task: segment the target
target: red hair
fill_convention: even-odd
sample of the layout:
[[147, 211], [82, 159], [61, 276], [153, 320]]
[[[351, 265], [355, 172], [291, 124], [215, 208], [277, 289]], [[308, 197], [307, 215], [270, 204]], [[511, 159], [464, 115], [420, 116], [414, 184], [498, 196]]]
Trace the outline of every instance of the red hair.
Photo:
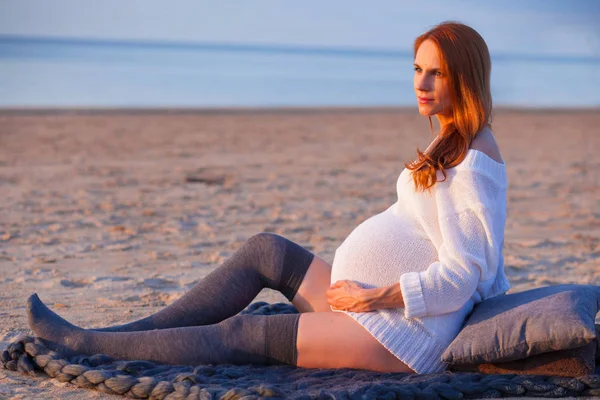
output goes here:
[[414, 43], [414, 57], [423, 41], [430, 40], [435, 43], [440, 54], [441, 70], [446, 73], [451, 105], [451, 122], [445, 126], [440, 134], [440, 139], [427, 155], [417, 148], [418, 159], [404, 166], [412, 172], [415, 188], [423, 190], [430, 189], [437, 181], [437, 171], [440, 170], [446, 179], [445, 168], [450, 168], [459, 164], [465, 157], [472, 141], [478, 132], [491, 123], [492, 100], [490, 87], [491, 61], [487, 45], [484, 40], [472, 27], [456, 22], [442, 22], [417, 38]]

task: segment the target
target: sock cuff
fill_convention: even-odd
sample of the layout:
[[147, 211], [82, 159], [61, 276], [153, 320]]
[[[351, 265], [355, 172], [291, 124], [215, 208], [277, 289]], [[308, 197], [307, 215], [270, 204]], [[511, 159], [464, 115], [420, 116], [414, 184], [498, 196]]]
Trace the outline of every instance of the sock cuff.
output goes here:
[[305, 248], [296, 243], [291, 241], [287, 241], [282, 274], [279, 291], [291, 302], [295, 296], [305, 276], [308, 269], [314, 258], [314, 254]]
[[265, 355], [267, 359], [267, 363], [271, 365], [279, 365], [283, 364], [296, 365], [297, 361], [297, 336], [300, 314], [283, 314], [279, 315], [268, 315], [266, 319], [265, 346]]

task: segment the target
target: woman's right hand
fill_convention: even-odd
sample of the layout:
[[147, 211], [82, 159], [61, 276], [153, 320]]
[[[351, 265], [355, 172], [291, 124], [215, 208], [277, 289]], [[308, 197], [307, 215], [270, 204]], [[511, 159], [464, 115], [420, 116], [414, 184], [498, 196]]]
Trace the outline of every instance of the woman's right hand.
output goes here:
[[332, 308], [332, 309], [337, 310], [357, 312], [362, 312], [371, 311], [376, 309], [373, 297], [369, 295], [370, 290], [362, 287], [354, 281], [348, 280], [340, 280], [331, 285], [329, 289], [326, 292], [327, 301]]

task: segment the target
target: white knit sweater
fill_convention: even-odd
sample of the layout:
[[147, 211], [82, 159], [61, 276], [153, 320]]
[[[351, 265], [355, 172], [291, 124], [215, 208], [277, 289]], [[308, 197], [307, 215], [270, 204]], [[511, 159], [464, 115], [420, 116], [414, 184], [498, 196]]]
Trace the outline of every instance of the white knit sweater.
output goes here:
[[366, 220], [357, 226], [336, 250], [332, 268], [331, 283], [345, 279], [356, 281], [366, 288], [380, 287], [400, 283], [405, 308], [383, 309], [361, 313], [332, 310], [346, 313], [354, 318], [391, 352], [418, 373], [433, 373], [442, 371], [447, 367], [441, 360], [441, 355], [458, 333], [473, 305], [484, 299], [506, 292], [510, 286], [504, 271], [503, 245], [506, 216], [506, 196], [507, 180], [505, 164], [497, 162], [478, 150], [470, 149], [465, 159], [457, 166], [446, 169], [447, 177], [445, 181], [442, 173], [438, 171], [438, 181], [429, 192], [415, 192], [410, 170], [404, 169], [397, 180], [398, 201], [382, 212]]

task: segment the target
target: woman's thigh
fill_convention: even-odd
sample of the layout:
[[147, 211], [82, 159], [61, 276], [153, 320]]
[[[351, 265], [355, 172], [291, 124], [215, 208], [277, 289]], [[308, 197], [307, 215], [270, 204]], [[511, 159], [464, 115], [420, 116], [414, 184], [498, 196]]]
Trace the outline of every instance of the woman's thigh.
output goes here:
[[300, 315], [297, 340], [297, 365], [306, 368], [355, 368], [386, 372], [404, 372], [411, 373], [415, 372], [391, 353], [373, 337], [370, 333], [351, 317], [346, 314], [337, 312], [320, 312], [318, 313], [304, 313]]
[[330, 286], [331, 272], [332, 266], [319, 257], [315, 255], [310, 265], [296, 294], [292, 300], [292, 303], [298, 311], [302, 313], [309, 312], [330, 312], [331, 310], [327, 301], [326, 292]]

